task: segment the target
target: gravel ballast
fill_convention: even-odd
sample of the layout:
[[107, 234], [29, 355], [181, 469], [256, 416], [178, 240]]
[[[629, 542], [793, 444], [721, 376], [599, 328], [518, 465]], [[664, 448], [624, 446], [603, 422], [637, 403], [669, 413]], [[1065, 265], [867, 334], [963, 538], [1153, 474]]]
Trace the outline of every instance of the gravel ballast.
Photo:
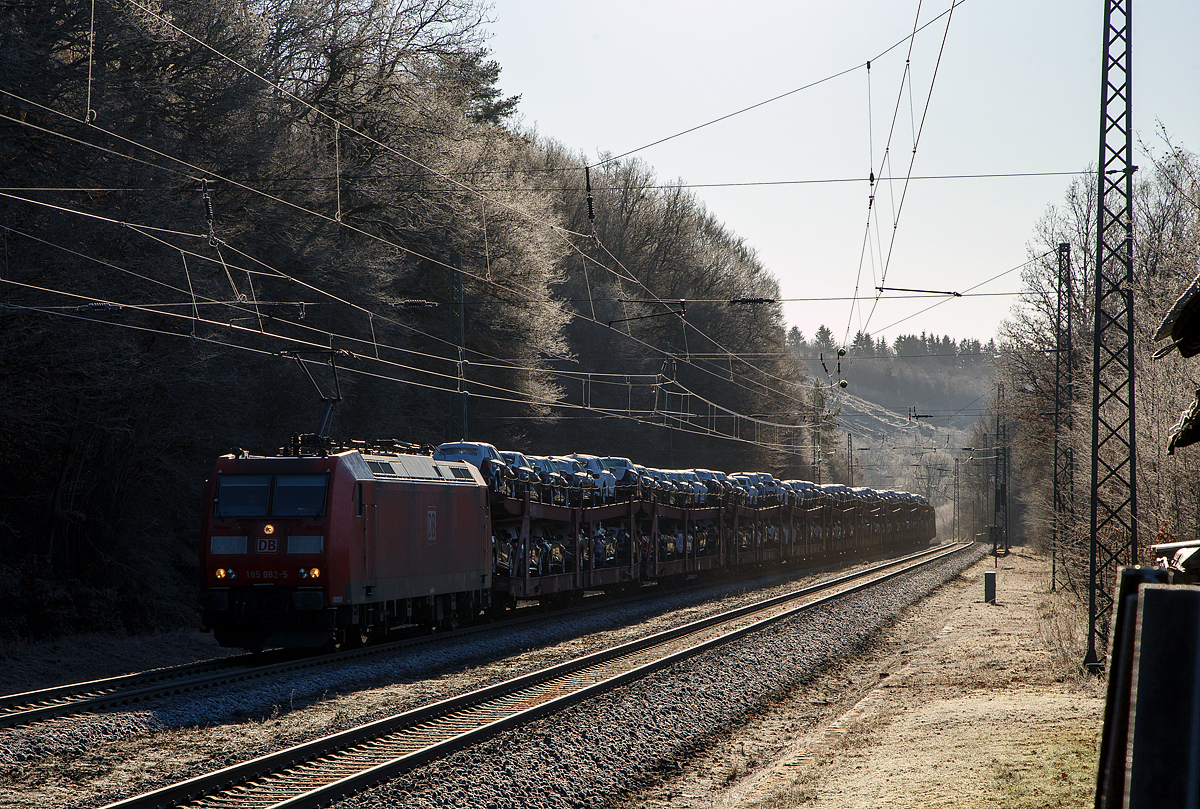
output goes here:
[[[0, 767], [44, 754], [81, 749], [102, 740], [112, 740], [175, 728], [233, 723], [270, 716], [275, 718], [332, 696], [383, 686], [402, 686], [390, 708], [414, 706], [455, 695], [606, 647], [615, 635], [639, 637], [801, 586], [817, 576], [801, 577], [794, 573], [770, 575], [732, 584], [722, 583], [692, 591], [667, 591], [659, 597], [569, 614], [553, 620], [509, 627], [500, 624], [489, 631], [351, 661], [160, 699], [152, 709], [111, 710], [79, 716], [68, 716], [28, 726], [0, 730]], [[362, 717], [347, 718], [347, 726], [358, 723]]]
[[[654, 599], [608, 606], [594, 612], [563, 615], [535, 625], [496, 627], [493, 631], [334, 666], [162, 700], [153, 710], [116, 711], [80, 717], [67, 717], [27, 727], [0, 731], [0, 770], [10, 789], [52, 781], [82, 758], [97, 762], [94, 773], [77, 776], [69, 786], [70, 799], [58, 798], [64, 787], [31, 793], [32, 803], [16, 805], [97, 805], [183, 776], [208, 771], [402, 710], [460, 693], [778, 593], [789, 591], [819, 578], [812, 573], [802, 578], [795, 571], [734, 583], [725, 582], [690, 591], [669, 591]], [[187, 749], [185, 757], [160, 748]]]
[[691, 751], [704, 747], [799, 683], [812, 679], [840, 658], [851, 655], [903, 610], [978, 560], [985, 552], [978, 546], [920, 572], [835, 601], [621, 688], [422, 768], [339, 804], [343, 807], [413, 806], [566, 807], [615, 805], [672, 768]]

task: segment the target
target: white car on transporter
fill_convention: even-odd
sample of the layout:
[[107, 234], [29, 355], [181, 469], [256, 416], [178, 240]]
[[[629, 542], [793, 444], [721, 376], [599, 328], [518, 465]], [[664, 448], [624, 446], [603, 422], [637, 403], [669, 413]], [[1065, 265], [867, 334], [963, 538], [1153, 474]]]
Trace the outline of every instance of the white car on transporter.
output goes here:
[[576, 453], [568, 456], [582, 463], [596, 482], [598, 493], [603, 500], [611, 500], [615, 498], [617, 479], [613, 472], [608, 469], [601, 458], [594, 455]]

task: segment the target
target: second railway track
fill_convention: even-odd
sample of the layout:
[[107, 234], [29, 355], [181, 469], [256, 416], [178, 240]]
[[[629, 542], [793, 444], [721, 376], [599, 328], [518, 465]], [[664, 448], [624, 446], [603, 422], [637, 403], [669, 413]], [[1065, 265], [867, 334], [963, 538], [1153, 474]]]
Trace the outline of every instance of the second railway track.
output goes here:
[[[392, 648], [399, 644], [389, 644], [353, 652], [307, 657], [282, 654], [260, 658], [244, 655], [54, 687], [0, 697], [0, 728], [20, 726], [56, 717], [85, 713], [113, 707], [129, 705], [183, 692], [226, 685], [325, 665], [331, 662], [350, 660], [359, 655], [372, 654]], [[283, 657], [282, 662], [262, 662]]]
[[[224, 686], [340, 663], [423, 644], [434, 643], [488, 630], [487, 624], [429, 635], [423, 635], [332, 654], [306, 655], [280, 650], [257, 655], [245, 654], [52, 687], [0, 696], [0, 728], [11, 728], [51, 719], [146, 703], [171, 695]], [[552, 616], [546, 616], [536, 607], [522, 609], [503, 621], [510, 626], [556, 618], [585, 611], [596, 604], [588, 604], [555, 611]], [[657, 597], [653, 594], [601, 599], [603, 605], [610, 606]]]
[[296, 807], [325, 805], [508, 729], [530, 721], [811, 608], [964, 550], [961, 545], [935, 548], [701, 620], [517, 678], [306, 743], [110, 805], [110, 809], [128, 809], [164, 806], [228, 807]]
[[0, 697], [0, 728], [17, 726], [58, 716], [94, 710], [114, 705], [125, 704], [191, 687], [197, 687], [236, 669], [249, 666], [248, 656], [237, 656], [141, 672], [84, 682], [74, 683], [7, 695]]

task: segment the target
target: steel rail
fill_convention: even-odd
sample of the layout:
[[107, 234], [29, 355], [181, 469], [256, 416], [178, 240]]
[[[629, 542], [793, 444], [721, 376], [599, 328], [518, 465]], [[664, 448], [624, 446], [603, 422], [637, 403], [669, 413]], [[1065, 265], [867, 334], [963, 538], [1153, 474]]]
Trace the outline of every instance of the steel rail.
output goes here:
[[[84, 713], [208, 687], [224, 685], [338, 663], [487, 630], [488, 626], [473, 626], [447, 632], [377, 644], [357, 649], [317, 655], [300, 656], [279, 662], [251, 664], [262, 656], [244, 655], [65, 685], [0, 697], [0, 728], [17, 726], [63, 715]], [[286, 656], [287, 650], [277, 650]], [[531, 615], [523, 620], [534, 620]]]
[[227, 658], [211, 660], [87, 681], [0, 696], [0, 728], [10, 727], [58, 715], [88, 710], [104, 697], [114, 697], [115, 692], [126, 690], [131, 694], [135, 688], [152, 683], [189, 678], [205, 673], [247, 665], [250, 655], [240, 655]]
[[[279, 649], [262, 655], [248, 654], [198, 662], [0, 696], [0, 728], [9, 728], [63, 716], [87, 713], [200, 689], [225, 685], [332, 664], [488, 631], [492, 628], [488, 623], [376, 644], [353, 650], [344, 649], [334, 653], [293, 657], [280, 662], [264, 663], [260, 661], [294, 653]], [[518, 626], [587, 611], [598, 606], [617, 606], [657, 597], [662, 591], [615, 598], [604, 597], [592, 603], [576, 605], [557, 610], [549, 617], [536, 607], [523, 608], [501, 622], [506, 626]], [[709, 580], [686, 587], [671, 588], [673, 593], [713, 585]], [[832, 569], [833, 564], [800, 571], [811, 573]]]
[[[523, 724], [812, 608], [891, 579], [969, 548], [969, 543], [929, 549], [689, 623], [516, 678], [343, 731], [108, 805], [105, 809], [134, 809], [186, 805], [193, 807], [267, 807], [293, 809], [324, 806], [510, 728]], [[849, 584], [818, 599], [787, 607], [786, 603]]]
[[[473, 626], [447, 632], [377, 644], [357, 649], [317, 655], [302, 656], [280, 662], [250, 665], [255, 655], [241, 655], [217, 661], [209, 661], [54, 687], [0, 697], [0, 728], [18, 726], [59, 716], [85, 713], [198, 689], [214, 687], [338, 663], [487, 630], [488, 626]], [[543, 620], [529, 616], [523, 620]]]

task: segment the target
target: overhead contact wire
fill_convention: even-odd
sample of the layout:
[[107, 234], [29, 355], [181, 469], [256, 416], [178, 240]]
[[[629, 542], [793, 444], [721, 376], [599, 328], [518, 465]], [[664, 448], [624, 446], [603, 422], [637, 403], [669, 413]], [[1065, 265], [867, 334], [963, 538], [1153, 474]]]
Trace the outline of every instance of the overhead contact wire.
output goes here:
[[[915, 161], [920, 140], [931, 103], [933, 94], [954, 10], [963, 0], [952, 0], [947, 14], [946, 24], [936, 60], [920, 122], [915, 133], [912, 152], [898, 207], [895, 212], [893, 229], [882, 271], [880, 286], [886, 286], [886, 276], [892, 259], [899, 219], [902, 212]], [[878, 303], [878, 292], [863, 327], [864, 331], [869, 325]]]
[[[184, 35], [195, 41], [202, 46], [212, 51], [222, 57], [236, 64], [240, 67], [258, 78], [263, 81], [265, 81], [269, 84], [272, 83], [247, 68], [241, 65], [234, 60], [222, 53], [216, 49], [197, 39], [181, 29], [173, 25], [170, 27], [174, 28]], [[415, 164], [427, 169], [432, 173], [437, 174], [444, 177], [444, 175], [440, 175], [439, 173], [432, 170], [409, 157], [395, 150], [391, 150], [399, 156], [405, 159], [409, 160]], [[549, 225], [554, 231], [564, 234], [572, 232], [565, 229], [557, 227], [553, 223], [549, 223], [543, 222], [543, 223]], [[719, 343], [701, 331], [697, 330], [699, 333], [715, 345], [721, 347]], [[778, 380], [790, 384], [793, 382], [790, 380], [786, 380], [780, 377], [777, 377], [773, 375], [769, 375]], [[153, 12], [148, 9], [145, 9], [145, 7], [139, 5], [138, 7], [141, 8], [148, 13], [152, 15], [158, 17]], [[458, 184], [463, 188], [469, 190], [475, 190], [468, 187], [462, 184]], [[751, 365], [750, 367], [755, 370], [759, 371], [761, 373], [766, 373], [759, 369]], [[364, 235], [375, 238], [379, 238], [373, 236], [373, 234], [364, 233]], [[779, 391], [773, 391], [779, 395], [786, 395]], [[307, 103], [297, 98], [295, 99], [303, 104]], [[324, 115], [324, 113], [321, 113], [320, 110], [316, 110], [316, 108], [312, 108], [320, 114]], [[163, 20], [164, 24], [170, 25], [169, 21]], [[142, 148], [150, 148], [144, 146], [141, 144], [136, 144]], [[258, 193], [264, 193], [257, 190], [257, 189], [251, 189]], [[165, 156], [169, 158], [167, 159], [177, 160], [176, 158], [172, 158], [169, 156]], [[290, 204], [283, 200], [277, 200], [286, 204]], [[512, 210], [511, 206], [503, 206], [511, 210]], [[762, 385], [769, 390], [772, 390], [768, 386]], [[281, 90], [281, 92], [288, 92], [281, 89], [282, 88], [276, 88]], [[529, 217], [535, 221], [537, 221], [535, 217]], [[436, 259], [430, 259], [437, 263], [442, 263], [436, 261]], [[686, 322], [685, 324], [685, 339], [686, 337]], [[378, 144], [387, 148], [385, 144]], [[397, 324], [401, 326], [405, 326], [407, 324]], [[299, 208], [301, 206], [292, 206]], [[732, 352], [729, 352], [732, 358]], [[295, 96], [291, 96], [291, 94], [288, 94], [292, 97], [295, 98]], [[271, 196], [265, 194], [263, 196]], [[159, 17], [160, 21], [163, 18]], [[524, 213], [519, 211], [518, 211], [518, 213]], [[763, 383], [756, 383], [761, 385]], [[306, 105], [309, 106], [311, 109], [311, 105]], [[331, 117], [326, 115], [325, 117]], [[335, 121], [335, 123], [341, 123]], [[183, 162], [182, 160], [177, 162]], [[309, 213], [315, 213], [314, 211]], [[414, 252], [409, 250], [408, 252]], [[400, 248], [403, 249], [408, 249], [406, 248]], [[137, 5], [136, 3], [133, 5]], [[377, 141], [374, 142], [378, 143]], [[339, 174], [340, 176], [340, 169]], [[300, 209], [304, 210], [303, 208]], [[474, 277], [478, 276], [471, 276]], [[118, 137], [120, 136], [115, 136]], [[450, 178], [445, 178], [448, 179]], [[387, 240], [382, 240], [385, 241]], [[357, 307], [360, 308], [362, 307]]]

